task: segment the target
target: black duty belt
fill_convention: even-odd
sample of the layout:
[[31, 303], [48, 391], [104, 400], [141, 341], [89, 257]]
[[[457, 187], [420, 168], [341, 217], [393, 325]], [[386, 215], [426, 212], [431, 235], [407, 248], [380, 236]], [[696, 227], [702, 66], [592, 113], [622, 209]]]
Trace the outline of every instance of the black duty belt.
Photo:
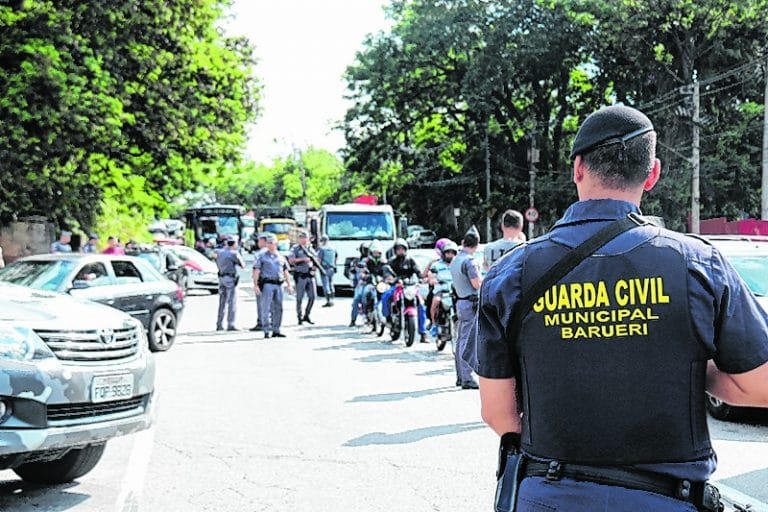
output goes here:
[[295, 277], [298, 278], [311, 278], [313, 277], [311, 273], [309, 273], [295, 272]]
[[476, 295], [471, 295], [473, 296], [462, 297], [458, 297], [457, 300], [465, 300], [473, 302], [477, 302], [479, 301], [479, 297]]
[[687, 502], [691, 503], [700, 510], [707, 511], [715, 511], [723, 510], [717, 488], [705, 482], [680, 479], [665, 475], [629, 468], [589, 466], [576, 464], [562, 463], [555, 461], [547, 463], [527, 459], [525, 463], [524, 476], [532, 476], [545, 477], [549, 480], [559, 480], [563, 478], [615, 486], [656, 493]]
[[282, 283], [282, 281], [278, 279], [265, 279], [267, 278], [261, 280], [265, 284], [281, 285]]
[[235, 277], [238, 275], [235, 273], [225, 273], [219, 272], [219, 277], [224, 277], [226, 276], [231, 277]]

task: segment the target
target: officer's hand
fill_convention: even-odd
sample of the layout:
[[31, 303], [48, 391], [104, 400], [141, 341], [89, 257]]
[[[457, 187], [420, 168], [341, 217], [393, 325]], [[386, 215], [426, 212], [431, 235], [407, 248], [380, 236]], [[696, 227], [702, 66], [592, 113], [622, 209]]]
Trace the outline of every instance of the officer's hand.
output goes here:
[[262, 291], [261, 290], [258, 286], [254, 286], [254, 291], [257, 296], [261, 295]]
[[293, 289], [290, 285], [287, 287], [287, 291], [289, 295], [292, 295], [293, 293]]

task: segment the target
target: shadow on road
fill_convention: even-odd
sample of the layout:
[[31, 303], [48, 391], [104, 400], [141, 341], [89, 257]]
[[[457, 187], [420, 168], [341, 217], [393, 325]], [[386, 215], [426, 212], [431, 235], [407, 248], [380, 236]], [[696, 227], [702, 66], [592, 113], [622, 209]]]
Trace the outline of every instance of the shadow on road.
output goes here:
[[475, 430], [487, 428], [485, 424], [481, 422], [466, 423], [428, 427], [410, 430], [402, 432], [390, 434], [379, 432], [370, 433], [350, 440], [343, 444], [343, 446], [350, 447], [357, 447], [375, 445], [381, 445], [404, 444], [414, 443], [428, 438], [455, 434]]
[[387, 402], [403, 400], [410, 398], [418, 398], [443, 393], [456, 391], [459, 388], [451, 387], [442, 387], [415, 391], [411, 391], [359, 396], [347, 401], [348, 403], [357, 402]]
[[763, 503], [768, 503], [768, 489], [765, 484], [768, 479], [768, 468], [763, 468], [728, 478], [719, 481], [732, 488], [748, 493], [750, 497]]
[[[382, 350], [390, 350], [396, 348], [393, 344], [381, 341], [375, 338], [371, 338], [370, 341], [359, 341], [343, 344], [317, 348], [313, 350], [319, 351], [342, 350], [357, 350], [361, 351]], [[354, 334], [353, 339], [360, 339], [360, 334]]]
[[54, 512], [62, 512], [73, 508], [89, 499], [89, 495], [69, 491], [69, 489], [79, 486], [76, 482], [57, 486], [32, 484], [19, 480], [0, 481], [0, 510], [11, 510], [19, 512], [44, 510]]
[[708, 419], [711, 438], [715, 440], [749, 442], [765, 442], [767, 434], [766, 427], [768, 427], [768, 410], [752, 409], [746, 409], [742, 412], [742, 416], [737, 422], [720, 421], [710, 417]]
[[400, 351], [396, 353], [379, 354], [366, 356], [358, 358], [356, 360], [365, 363], [391, 361], [404, 363], [417, 362], [422, 362], [430, 360], [434, 360], [440, 358], [442, 353], [435, 351], [420, 351], [415, 350], [411, 351]]
[[446, 367], [444, 368], [438, 369], [422, 372], [415, 374], [418, 376], [431, 376], [451, 374], [451, 375], [455, 374], [455, 367]]

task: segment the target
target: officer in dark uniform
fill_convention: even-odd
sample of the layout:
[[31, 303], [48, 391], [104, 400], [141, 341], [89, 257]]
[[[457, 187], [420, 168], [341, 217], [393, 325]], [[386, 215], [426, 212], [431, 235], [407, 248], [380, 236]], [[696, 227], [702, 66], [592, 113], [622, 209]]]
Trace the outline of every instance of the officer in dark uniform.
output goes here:
[[225, 248], [219, 251], [216, 260], [219, 270], [218, 274], [219, 278], [219, 303], [216, 330], [223, 330], [223, 323], [225, 308], [228, 310], [227, 319], [227, 330], [232, 331], [237, 330], [235, 326], [236, 302], [236, 288], [239, 280], [237, 272], [237, 268], [244, 268], [244, 263], [237, 250], [237, 242], [233, 239], [228, 239]]
[[[651, 190], [659, 178], [660, 164], [655, 157], [656, 134], [649, 119], [638, 110], [614, 105], [589, 115], [576, 135], [572, 152], [573, 178], [579, 197], [548, 234], [515, 248], [492, 267], [482, 284], [473, 365], [480, 378], [482, 417], [502, 437], [504, 450], [521, 450], [526, 463], [521, 468], [516, 510], [621, 511], [686, 511], [718, 509], [717, 491], [705, 483], [717, 465], [707, 429], [705, 390], [731, 404], [768, 406], [768, 317], [738, 275], [717, 250], [702, 240], [644, 223], [638, 215], [642, 192]], [[636, 225], [599, 247], [549, 288], [535, 285], [564, 256], [607, 225], [629, 217]], [[533, 286], [546, 291], [530, 295]]]
[[457, 340], [455, 352], [456, 385], [466, 389], [477, 389], [478, 385], [472, 377], [472, 367], [461, 357], [469, 341], [476, 314], [478, 302], [478, 291], [482, 282], [479, 265], [474, 256], [479, 244], [480, 237], [477, 227], [473, 226], [464, 236], [461, 250], [451, 263], [450, 269], [453, 282], [453, 286], [457, 296], [456, 307], [458, 319], [457, 332]]
[[288, 293], [292, 293], [288, 264], [284, 257], [277, 250], [277, 238], [272, 234], [266, 234], [266, 249], [259, 251], [253, 266], [254, 293], [260, 298], [260, 317], [263, 323], [262, 327], [265, 333], [264, 338], [274, 337], [279, 338], [286, 336], [280, 332], [283, 310], [283, 301], [282, 284], [286, 284]]
[[[316, 295], [316, 287], [314, 275], [315, 269], [315, 264], [310, 256], [314, 256], [314, 252], [309, 243], [309, 234], [305, 231], [300, 231], [298, 238], [298, 244], [294, 245], [290, 251], [289, 262], [293, 266], [294, 276], [296, 283], [296, 304], [298, 323], [300, 325], [304, 322], [315, 324], [310, 318], [311, 311]], [[306, 308], [302, 314], [302, 306], [303, 298], [306, 293], [307, 301]]]

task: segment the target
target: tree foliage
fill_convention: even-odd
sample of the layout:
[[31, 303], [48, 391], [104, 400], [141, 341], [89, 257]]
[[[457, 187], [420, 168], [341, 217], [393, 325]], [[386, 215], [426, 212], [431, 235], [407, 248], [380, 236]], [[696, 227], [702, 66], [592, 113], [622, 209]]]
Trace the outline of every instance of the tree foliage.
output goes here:
[[[759, 190], [760, 118], [764, 75], [759, 64], [764, 61], [768, 31], [765, 0], [730, 2], [719, 0], [621, 0], [617, 2], [573, 0], [393, 0], [388, 11], [394, 22], [390, 31], [371, 36], [346, 75], [354, 104], [345, 117], [344, 127], [348, 145], [345, 156], [348, 167], [372, 193], [383, 194], [421, 223], [442, 225], [444, 233], [453, 235], [448, 214], [460, 206], [465, 224], [479, 223], [485, 216], [512, 207], [521, 210], [528, 206], [529, 150], [534, 145], [541, 154], [536, 166], [536, 205], [542, 215], [542, 228], [552, 223], [575, 198], [567, 155], [576, 129], [585, 116], [601, 106], [618, 102], [638, 106], [650, 115], [659, 133], [659, 154], [663, 161], [665, 177], [644, 203], [645, 212], [664, 216], [672, 227], [683, 229], [690, 203], [690, 164], [679, 156], [691, 154], [691, 85], [695, 79], [701, 83], [702, 139], [702, 216], [759, 211], [759, 193], [743, 195], [744, 186]], [[491, 170], [492, 194], [487, 198], [483, 181], [487, 162]]]
[[210, 184], [217, 171], [239, 164], [246, 136], [245, 125], [257, 115], [259, 86], [253, 74], [252, 48], [244, 39], [224, 37], [218, 25], [228, 3], [218, 0], [29, 0], [4, 3], [0, 8], [0, 147], [0, 223], [20, 214], [43, 214], [60, 224], [92, 228], [99, 213], [146, 216], [165, 213], [168, 200], [190, 189]]

